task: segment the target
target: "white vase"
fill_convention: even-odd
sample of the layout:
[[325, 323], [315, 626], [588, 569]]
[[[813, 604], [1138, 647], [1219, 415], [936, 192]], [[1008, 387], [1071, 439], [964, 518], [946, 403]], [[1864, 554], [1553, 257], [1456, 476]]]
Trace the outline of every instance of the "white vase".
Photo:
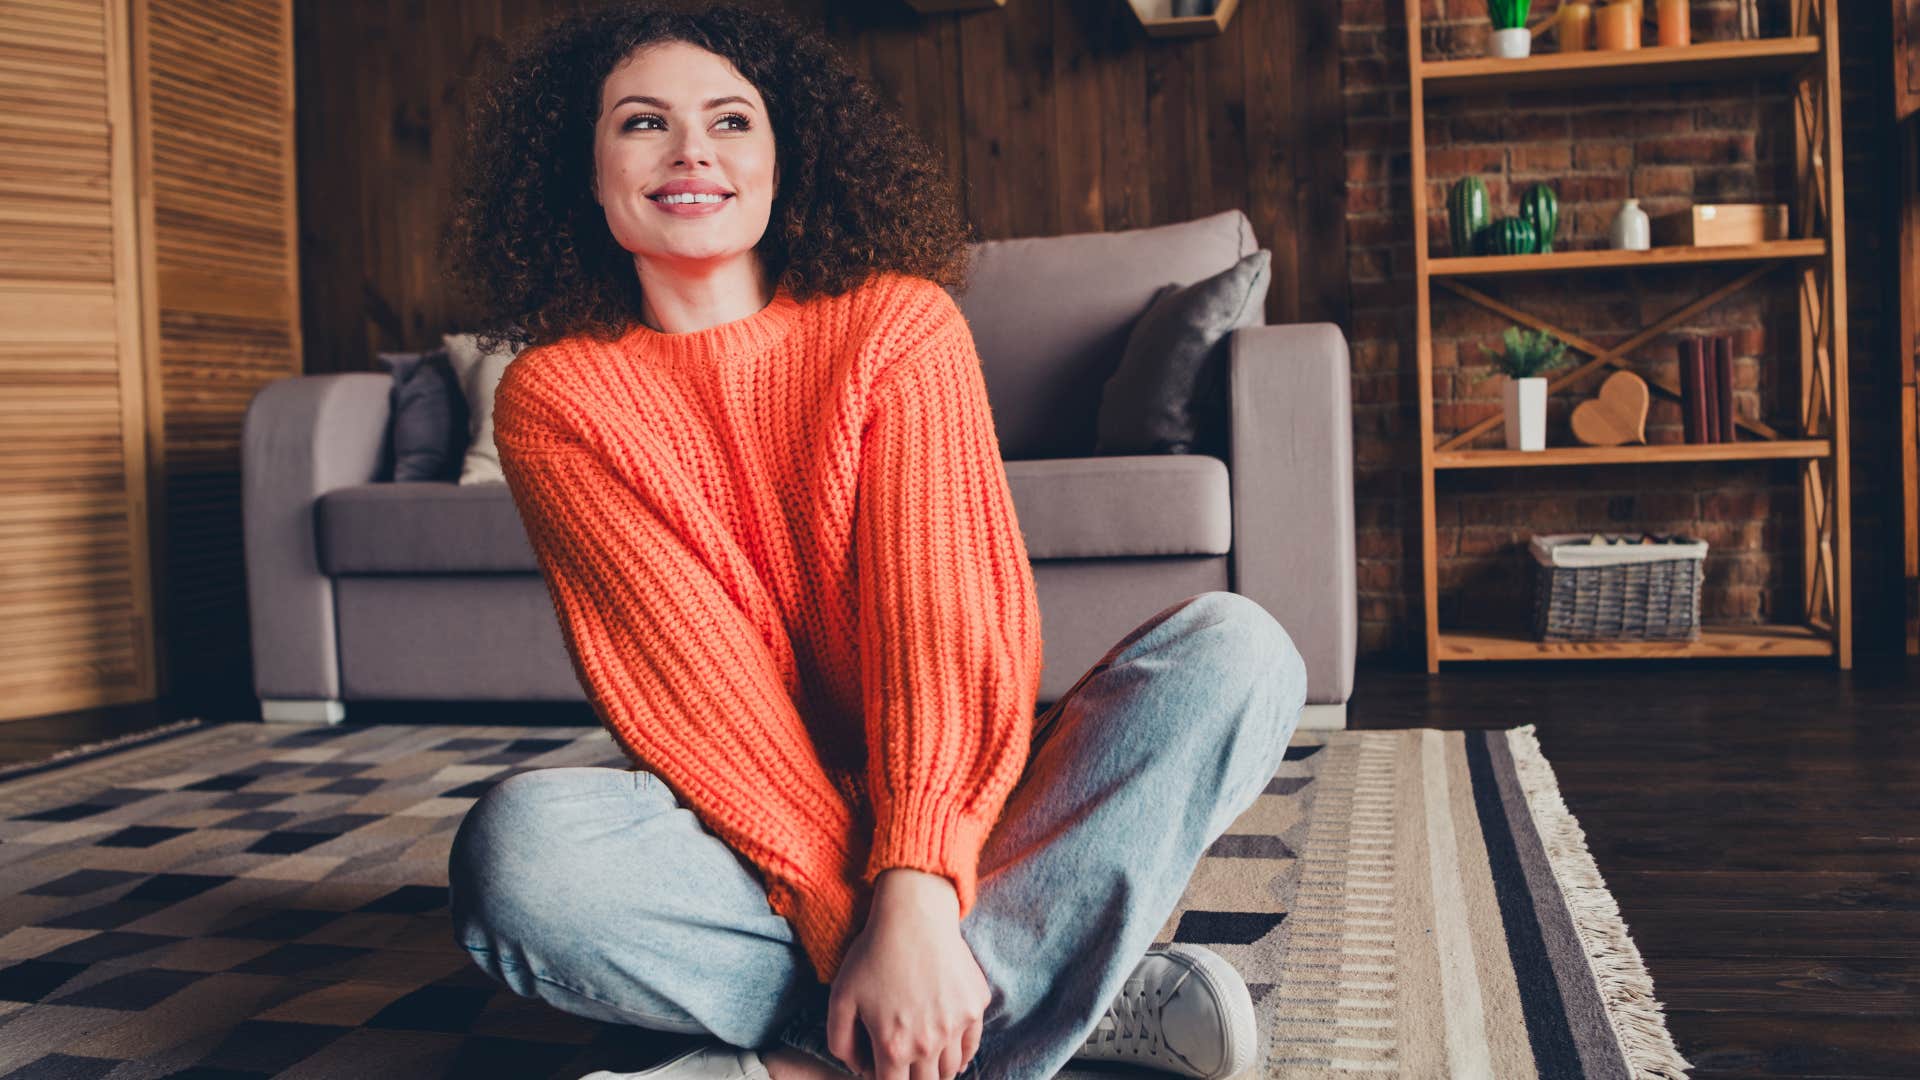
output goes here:
[[1546, 409], [1548, 378], [1537, 376], [1517, 379], [1509, 377], [1503, 383], [1506, 447], [1511, 450], [1536, 451], [1545, 450]]
[[1609, 235], [1610, 243], [1614, 249], [1627, 250], [1648, 250], [1650, 246], [1650, 224], [1648, 214], [1638, 206], [1638, 198], [1627, 198], [1612, 222]]
[[1499, 58], [1523, 58], [1529, 56], [1532, 37], [1532, 31], [1525, 27], [1497, 29], [1492, 32], [1490, 46], [1490, 55]]

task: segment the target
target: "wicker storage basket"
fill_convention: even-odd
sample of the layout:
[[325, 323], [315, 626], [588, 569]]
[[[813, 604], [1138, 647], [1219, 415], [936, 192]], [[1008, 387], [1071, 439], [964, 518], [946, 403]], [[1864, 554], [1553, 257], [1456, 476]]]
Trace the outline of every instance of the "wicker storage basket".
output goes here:
[[[1530, 546], [1534, 561], [1533, 632], [1537, 640], [1639, 639], [1697, 639], [1699, 635], [1699, 601], [1706, 541], [1682, 537], [1655, 537], [1653, 543], [1591, 543], [1596, 535], [1611, 542], [1621, 535], [1580, 533], [1533, 536]], [[1626, 540], [1637, 541], [1642, 537], [1628, 533]]]

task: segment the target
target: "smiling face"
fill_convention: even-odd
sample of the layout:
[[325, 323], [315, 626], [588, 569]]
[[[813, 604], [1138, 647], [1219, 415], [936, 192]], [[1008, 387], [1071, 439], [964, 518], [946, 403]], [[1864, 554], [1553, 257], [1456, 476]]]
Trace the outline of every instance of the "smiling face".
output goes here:
[[[766, 231], [777, 183], [774, 136], [761, 93], [722, 57], [685, 42], [672, 41], [639, 49], [611, 72], [603, 84], [594, 138], [594, 193], [614, 237], [641, 264], [662, 268], [698, 263], [710, 266], [734, 259], [757, 260], [753, 250]], [[726, 193], [718, 204], [671, 205], [649, 197], [674, 181], [688, 181]]]

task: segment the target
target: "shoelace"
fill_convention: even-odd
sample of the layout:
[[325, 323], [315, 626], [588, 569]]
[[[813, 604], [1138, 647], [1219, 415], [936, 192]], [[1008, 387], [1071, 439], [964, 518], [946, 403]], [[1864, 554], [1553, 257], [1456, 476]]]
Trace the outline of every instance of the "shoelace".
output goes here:
[[1184, 971], [1170, 983], [1148, 989], [1149, 980], [1128, 979], [1091, 1037], [1094, 1045], [1109, 1049], [1120, 1050], [1155, 1061], [1171, 1060], [1195, 1069], [1192, 1062], [1164, 1042], [1161, 1024], [1161, 1014], [1163, 1007], [1190, 975], [1192, 971]]

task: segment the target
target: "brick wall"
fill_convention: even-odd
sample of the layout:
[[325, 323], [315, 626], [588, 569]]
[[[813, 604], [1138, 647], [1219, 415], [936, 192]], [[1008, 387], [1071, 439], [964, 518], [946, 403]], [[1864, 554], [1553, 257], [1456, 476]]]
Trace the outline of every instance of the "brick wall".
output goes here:
[[[1620, 200], [1633, 195], [1651, 215], [1705, 201], [1793, 202], [1793, 133], [1789, 89], [1777, 78], [1437, 99], [1428, 101], [1429, 254], [1449, 255], [1444, 191], [1456, 178], [1474, 173], [1486, 180], [1495, 216], [1514, 212], [1526, 185], [1547, 181], [1561, 197], [1557, 250], [1602, 248]], [[1437, 557], [1441, 627], [1522, 627], [1530, 598], [1526, 541], [1533, 533], [1567, 531], [1682, 531], [1709, 540], [1701, 617], [1719, 623], [1794, 622], [1802, 617], [1801, 491], [1794, 463], [1754, 462], [1448, 471], [1436, 475]], [[1341, 37], [1346, 123], [1361, 650], [1422, 654], [1421, 526], [1405, 23], [1400, 0], [1343, 0]], [[1875, 392], [1888, 379], [1877, 353], [1885, 293], [1877, 238], [1881, 173], [1871, 142], [1854, 131], [1876, 106], [1872, 22], [1849, 28], [1850, 2], [1842, 12], [1843, 33], [1863, 50], [1858, 64], [1848, 50], [1845, 129], [1853, 330], [1857, 648], [1865, 651], [1889, 614], [1861, 575], [1878, 573], [1889, 492], [1862, 474], [1893, 451]], [[1614, 345], [1745, 268], [1695, 267], [1472, 280], [1470, 285], [1607, 347]], [[1799, 330], [1790, 270], [1783, 266], [1727, 301], [1698, 314], [1674, 331], [1733, 330], [1737, 415], [1798, 432]], [[1435, 431], [1440, 440], [1500, 411], [1500, 378], [1481, 379], [1508, 320], [1435, 287], [1432, 293]], [[1484, 56], [1489, 29], [1483, 0], [1423, 0], [1424, 55], [1431, 60]], [[1695, 0], [1694, 40], [1737, 38], [1733, 0]], [[1600, 385], [1597, 378], [1549, 399], [1548, 444], [1573, 445], [1567, 417]], [[1668, 333], [1630, 354], [1633, 371], [1677, 379], [1676, 338]], [[1679, 405], [1656, 391], [1646, 431], [1650, 443], [1684, 442]], [[1498, 427], [1470, 445], [1502, 447]]]

